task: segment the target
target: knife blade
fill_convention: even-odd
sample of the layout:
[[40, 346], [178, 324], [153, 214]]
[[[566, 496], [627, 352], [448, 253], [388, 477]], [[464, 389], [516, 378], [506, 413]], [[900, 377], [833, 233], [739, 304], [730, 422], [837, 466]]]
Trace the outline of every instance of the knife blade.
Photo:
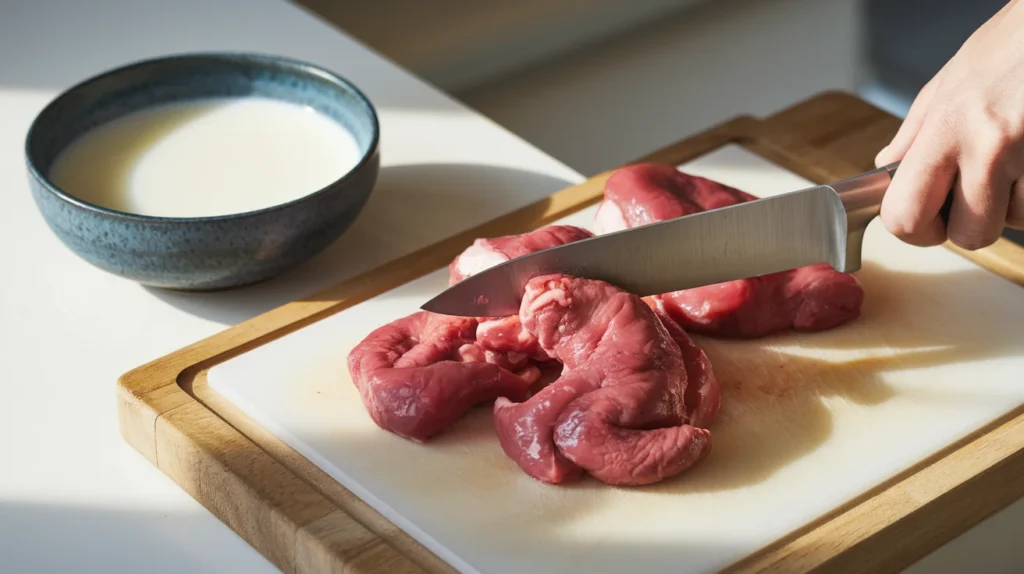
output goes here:
[[545, 274], [561, 274], [605, 281], [642, 297], [763, 275], [825, 262], [843, 273], [858, 270], [863, 230], [878, 212], [885, 191], [898, 163], [847, 179], [603, 235], [543, 250], [504, 262], [465, 279], [442, 292], [420, 308], [442, 314], [474, 317], [497, 317], [517, 314], [525, 286], [530, 279]]

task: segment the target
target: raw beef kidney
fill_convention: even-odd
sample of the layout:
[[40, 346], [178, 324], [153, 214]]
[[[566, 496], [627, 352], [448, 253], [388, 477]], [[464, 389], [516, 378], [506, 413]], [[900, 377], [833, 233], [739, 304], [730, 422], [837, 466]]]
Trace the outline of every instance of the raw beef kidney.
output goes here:
[[[657, 313], [640, 298], [601, 281], [556, 275], [534, 278], [528, 283], [520, 311], [524, 327], [536, 336], [542, 348], [564, 365], [562, 376], [526, 401], [518, 404], [507, 398], [496, 399], [494, 407], [496, 429], [503, 449], [527, 474], [543, 482], [560, 483], [578, 478], [585, 472], [606, 483], [616, 485], [646, 485], [680, 474], [703, 459], [711, 448], [710, 432], [691, 423], [709, 423], [718, 407], [718, 388], [706, 357], [694, 346], [687, 344], [685, 353]], [[676, 337], [686, 337], [682, 330], [676, 330]]]
[[422, 442], [452, 424], [474, 406], [501, 396], [527, 398], [530, 387], [540, 373], [528, 369], [522, 376], [496, 364], [488, 362], [475, 344], [476, 320], [418, 312], [375, 329], [349, 353], [348, 365], [351, 376], [372, 419], [381, 428], [415, 441]]
[[[690, 332], [721, 337], [755, 338], [791, 329], [799, 331], [818, 331], [832, 328], [848, 322], [859, 316], [864, 296], [861, 286], [853, 275], [838, 272], [825, 263], [787, 271], [653, 296], [659, 310]], [[670, 166], [647, 163], [620, 168], [606, 181], [604, 197], [596, 216], [598, 230], [602, 233], [648, 224], [756, 199], [750, 194], [708, 179], [684, 173]]]
[[[517, 400], [526, 399], [530, 386], [541, 378], [543, 363], [552, 360], [538, 345], [535, 337], [523, 329], [518, 316], [480, 320], [418, 312], [374, 330], [349, 353], [348, 361], [350, 374], [371, 416], [378, 426], [404, 437], [421, 442], [448, 427], [474, 406], [502, 396]], [[549, 226], [526, 234], [478, 240], [450, 264], [450, 284], [505, 260], [592, 235], [588, 230], [569, 226]]]

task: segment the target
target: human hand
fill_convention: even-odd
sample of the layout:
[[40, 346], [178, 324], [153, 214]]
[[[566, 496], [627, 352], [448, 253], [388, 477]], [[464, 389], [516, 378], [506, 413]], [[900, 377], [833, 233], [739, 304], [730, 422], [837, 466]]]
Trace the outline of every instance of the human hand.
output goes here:
[[[996, 241], [1005, 227], [1024, 228], [1024, 32], [1024, 0], [1012, 0], [975, 32], [917, 95], [906, 118], [891, 143], [880, 151], [874, 163], [879, 166], [902, 160], [882, 203], [880, 217], [886, 230], [908, 243], [925, 247], [949, 241], [968, 251], [985, 247]], [[938, 213], [949, 193], [954, 194], [947, 227]]]

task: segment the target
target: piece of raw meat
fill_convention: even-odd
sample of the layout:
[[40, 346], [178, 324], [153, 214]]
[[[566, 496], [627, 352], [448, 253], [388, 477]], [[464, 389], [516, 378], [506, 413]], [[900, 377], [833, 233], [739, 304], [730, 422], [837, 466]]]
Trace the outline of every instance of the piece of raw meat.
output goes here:
[[[350, 373], [372, 418], [378, 426], [410, 439], [422, 442], [451, 424], [473, 406], [502, 396], [523, 401], [528, 395], [530, 386], [540, 380], [551, 359], [538, 345], [535, 337], [523, 329], [519, 316], [480, 320], [417, 312], [375, 330], [349, 353]], [[564, 243], [592, 236], [588, 230], [570, 226], [549, 226], [530, 233], [478, 240], [449, 265], [450, 284], [505, 260]]]
[[348, 366], [352, 378], [372, 419], [381, 428], [415, 441], [422, 442], [452, 424], [474, 406], [502, 396], [522, 400], [528, 396], [530, 386], [541, 375], [535, 367], [528, 365], [519, 375], [487, 359], [486, 353], [475, 343], [477, 322], [473, 319], [439, 315], [420, 311], [376, 329], [352, 349], [348, 357]]
[[751, 200], [757, 197], [734, 188], [701, 177], [683, 173], [672, 167], [659, 164], [645, 163], [618, 168], [605, 182], [604, 199], [600, 204], [596, 216], [596, 228], [600, 234], [645, 225]]
[[[527, 233], [491, 238], [480, 238], [453, 260], [449, 267], [449, 284], [452, 285], [470, 276], [511, 259], [560, 245], [591, 237], [592, 233], [586, 229], [567, 225], [550, 225]], [[503, 318], [481, 318], [477, 331], [477, 340], [481, 347], [496, 353], [504, 353], [513, 364], [522, 364], [528, 360], [544, 362], [552, 359], [538, 344], [535, 337], [523, 328], [518, 314]]]
[[[502, 448], [528, 475], [547, 483], [560, 483], [577, 478], [585, 471], [605, 483], [616, 485], [647, 485], [681, 473], [703, 459], [711, 449], [710, 432], [687, 423], [688, 417], [711, 418], [717, 409], [717, 384], [710, 373], [696, 372], [711, 365], [705, 359], [688, 368], [679, 345], [653, 309], [639, 297], [600, 281], [554, 275], [535, 278], [528, 283], [519, 314], [526, 329], [537, 337], [540, 345], [564, 366], [561, 377], [523, 403], [500, 397], [494, 404], [495, 424]], [[691, 370], [706, 390], [693, 392], [688, 387]], [[688, 413], [686, 399], [700, 397], [694, 413]]]
[[716, 418], [720, 408], [721, 400], [720, 386], [714, 374], [711, 362], [707, 355], [677, 323], [659, 311], [656, 302], [650, 298], [645, 298], [645, 302], [658, 312], [663, 324], [680, 349], [682, 358], [686, 366], [686, 389], [684, 394], [685, 422], [700, 428], [710, 428]]
[[592, 237], [592, 233], [585, 229], [568, 225], [549, 225], [527, 233], [490, 238], [480, 238], [453, 260], [449, 267], [449, 284], [452, 285], [472, 275], [509, 260], [560, 245]]
[[[687, 331], [714, 336], [745, 338], [759, 337], [791, 329], [799, 331], [820, 331], [838, 326], [859, 317], [864, 295], [861, 285], [853, 275], [838, 272], [825, 263], [787, 271], [659, 295], [653, 298], [661, 312], [670, 317]], [[604, 197], [596, 216], [598, 230], [603, 233], [648, 224], [755, 199], [753, 195], [705, 178], [683, 173], [673, 167], [657, 164], [639, 164], [618, 169], [606, 182]]]

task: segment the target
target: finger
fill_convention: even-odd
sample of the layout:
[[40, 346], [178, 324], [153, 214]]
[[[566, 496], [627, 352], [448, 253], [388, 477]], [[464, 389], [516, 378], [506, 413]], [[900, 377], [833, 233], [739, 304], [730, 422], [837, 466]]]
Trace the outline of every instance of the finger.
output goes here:
[[947, 230], [948, 240], [965, 250], [976, 250], [989, 246], [998, 239], [1004, 228], [1008, 212], [1009, 200], [1016, 176], [1011, 175], [1011, 166], [1005, 160], [1008, 148], [999, 132], [983, 138], [983, 133], [975, 136], [962, 152], [959, 164], [959, 181], [953, 192], [953, 200]]
[[880, 218], [888, 231], [903, 241], [916, 246], [930, 246], [942, 243], [946, 240], [946, 228], [938, 213], [957, 177], [957, 157], [954, 128], [950, 122], [936, 119], [933, 114], [928, 114], [919, 134], [905, 155], [882, 201]]
[[1011, 190], [1005, 222], [1005, 226], [1015, 229], [1024, 230], [1024, 178], [1016, 180]]
[[901, 160], [905, 155], [916, 137], [925, 118], [933, 96], [937, 82], [938, 74], [921, 89], [913, 102], [906, 117], [891, 142], [876, 155], [875, 162], [876, 168]]

